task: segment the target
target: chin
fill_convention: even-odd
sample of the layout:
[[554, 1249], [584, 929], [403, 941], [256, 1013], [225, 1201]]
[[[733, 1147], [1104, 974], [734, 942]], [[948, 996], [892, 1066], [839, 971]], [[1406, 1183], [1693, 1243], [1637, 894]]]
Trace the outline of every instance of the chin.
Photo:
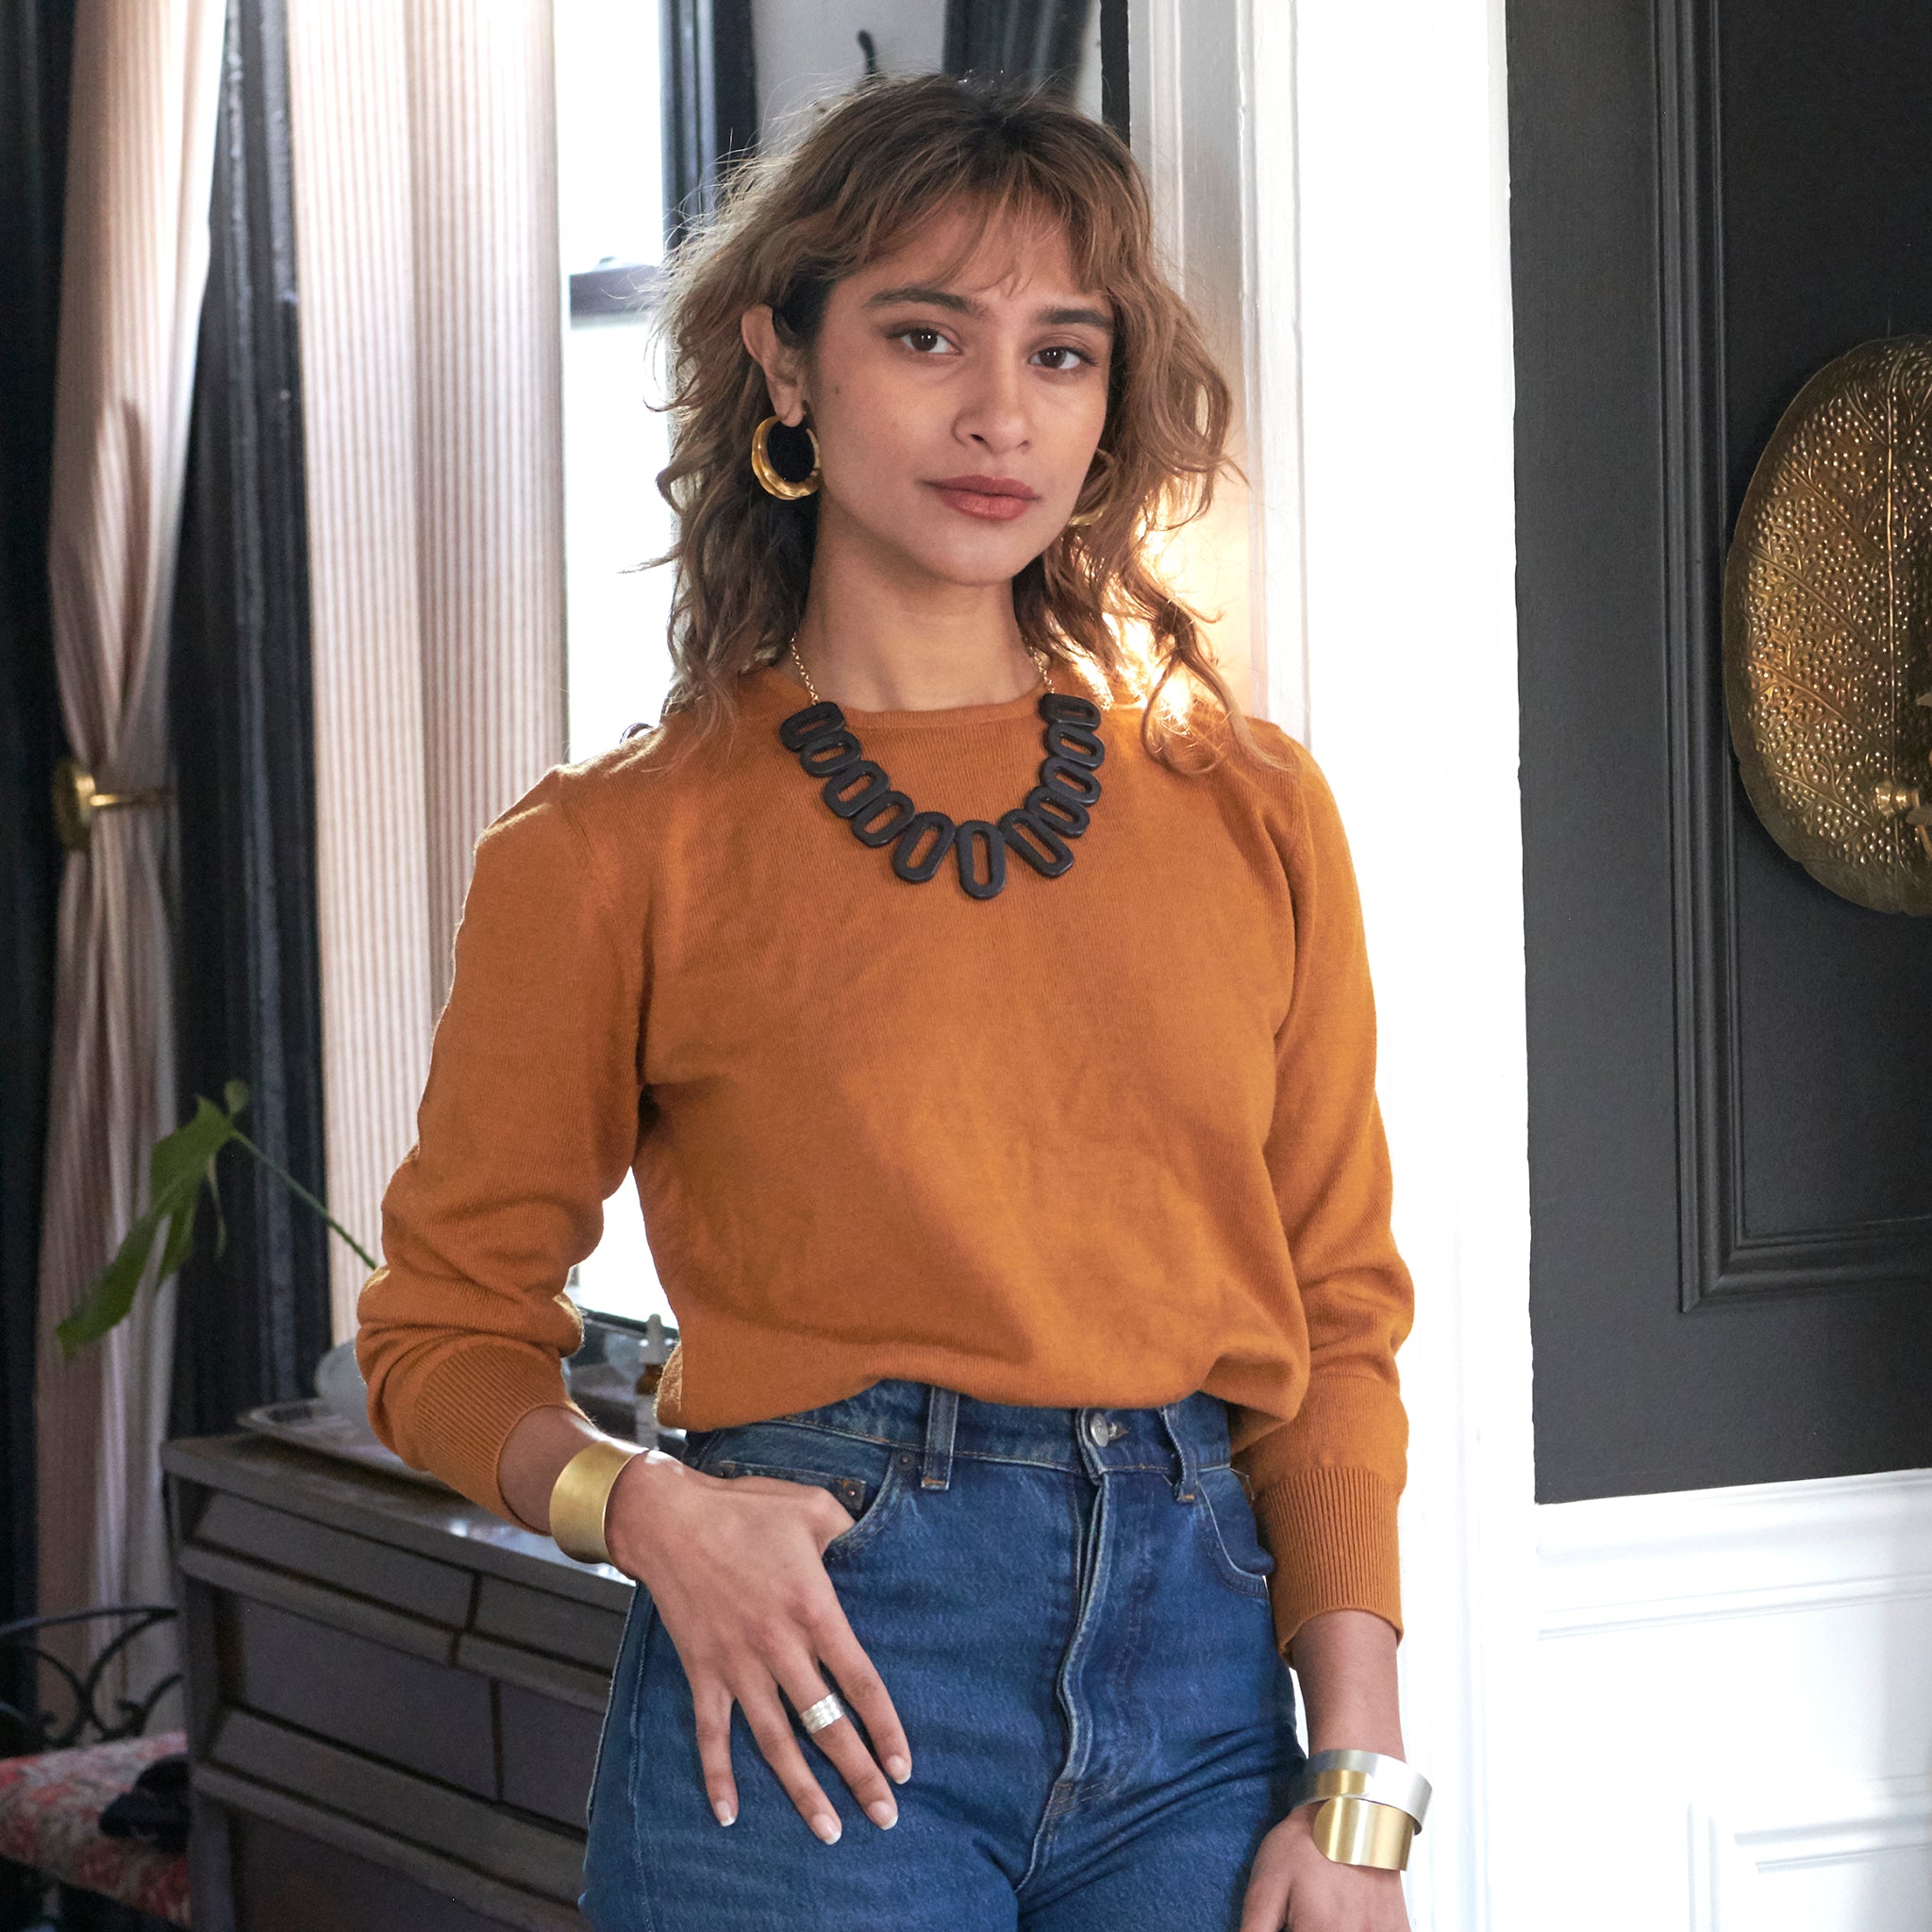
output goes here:
[[929, 541], [909, 540], [907, 531], [896, 532], [897, 545], [924, 574], [963, 588], [981, 588], [1009, 581], [1044, 550], [1048, 540], [1021, 535], [1009, 526], [998, 531], [933, 533]]

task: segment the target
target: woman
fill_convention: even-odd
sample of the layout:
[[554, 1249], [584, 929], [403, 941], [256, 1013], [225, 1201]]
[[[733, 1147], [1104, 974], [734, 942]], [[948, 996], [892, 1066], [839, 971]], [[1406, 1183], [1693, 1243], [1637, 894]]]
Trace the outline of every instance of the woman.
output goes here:
[[[638, 1579], [592, 1791], [584, 1909], [599, 1931], [1159, 1926], [1391, 1932], [1407, 1924], [1391, 1859], [1427, 1790], [1399, 1764], [1395, 1517], [1407, 1441], [1392, 1357], [1410, 1322], [1410, 1281], [1393, 1244], [1359, 908], [1333, 799], [1306, 752], [1243, 717], [1142, 554], [1147, 531], [1199, 511], [1222, 459], [1229, 396], [1153, 258], [1144, 188], [1123, 144], [1067, 106], [928, 78], [870, 86], [746, 175], [675, 277], [675, 679], [662, 725], [609, 756], [551, 774], [482, 840], [414, 1149], [386, 1199], [386, 1265], [363, 1293], [360, 1352], [382, 1437], [468, 1495]], [[558, 1368], [581, 1333], [562, 1287], [629, 1169], [682, 1337], [658, 1395], [684, 1455], [614, 1450], [568, 1402]], [[1312, 1749], [1371, 1752], [1365, 1798], [1307, 1788], [1285, 1651], [1301, 1678]]]

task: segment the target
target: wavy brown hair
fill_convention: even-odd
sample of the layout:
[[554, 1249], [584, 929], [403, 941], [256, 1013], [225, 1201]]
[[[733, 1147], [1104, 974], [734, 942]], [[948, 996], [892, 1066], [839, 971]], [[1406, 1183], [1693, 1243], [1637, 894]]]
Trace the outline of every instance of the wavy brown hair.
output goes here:
[[[1229, 688], [1205, 650], [1198, 616], [1172, 593], [1146, 557], [1148, 540], [1204, 513], [1225, 458], [1231, 394], [1186, 306], [1157, 266], [1146, 185], [1128, 149], [1109, 128], [1047, 94], [931, 75], [868, 82], [820, 116], [794, 148], [747, 158], [734, 175], [716, 217], [675, 254], [665, 322], [670, 353], [671, 459], [657, 481], [676, 517], [670, 641], [675, 672], [664, 713], [691, 712], [701, 738], [734, 714], [734, 680], [781, 653], [804, 616], [815, 539], [816, 500], [780, 501], [759, 488], [749, 461], [753, 428], [770, 410], [764, 376], [740, 338], [742, 314], [769, 303], [780, 340], [808, 355], [834, 283], [895, 248], [932, 218], [965, 204], [987, 224], [1009, 217], [1058, 225], [1081, 285], [1107, 292], [1116, 322], [1107, 414], [1095, 465], [1077, 502], [1094, 520], [1069, 527], [1013, 579], [1014, 605], [1023, 636], [1102, 687], [1145, 702], [1143, 733], [1151, 752], [1175, 769], [1197, 769], [1231, 738], [1263, 760]], [[1232, 731], [1216, 730], [1193, 701], [1206, 694]]]

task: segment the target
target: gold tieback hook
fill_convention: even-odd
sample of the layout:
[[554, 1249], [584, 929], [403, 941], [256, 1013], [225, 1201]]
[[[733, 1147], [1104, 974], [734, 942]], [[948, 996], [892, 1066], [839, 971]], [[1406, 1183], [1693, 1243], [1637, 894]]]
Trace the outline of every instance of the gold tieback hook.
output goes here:
[[119, 792], [98, 791], [93, 777], [72, 758], [64, 758], [56, 765], [53, 785], [53, 806], [57, 833], [65, 850], [84, 853], [90, 844], [93, 817], [98, 811], [125, 808], [156, 808], [172, 803], [175, 795], [171, 789], [154, 788]]

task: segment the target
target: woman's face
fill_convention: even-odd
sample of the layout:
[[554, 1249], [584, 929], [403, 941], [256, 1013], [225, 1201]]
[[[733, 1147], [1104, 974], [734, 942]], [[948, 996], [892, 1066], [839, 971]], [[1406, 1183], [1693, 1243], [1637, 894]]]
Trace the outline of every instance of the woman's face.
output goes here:
[[1103, 291], [1079, 287], [1064, 234], [1053, 225], [993, 223], [974, 242], [972, 219], [963, 211], [936, 222], [900, 248], [833, 286], [816, 342], [802, 359], [777, 349], [765, 309], [746, 317], [746, 341], [766, 369], [777, 412], [790, 423], [808, 417], [818, 441], [823, 473], [819, 542], [855, 541], [880, 553], [879, 560], [960, 587], [1008, 581], [1063, 530], [1086, 477], [1105, 424], [1112, 337], [1111, 305]]

